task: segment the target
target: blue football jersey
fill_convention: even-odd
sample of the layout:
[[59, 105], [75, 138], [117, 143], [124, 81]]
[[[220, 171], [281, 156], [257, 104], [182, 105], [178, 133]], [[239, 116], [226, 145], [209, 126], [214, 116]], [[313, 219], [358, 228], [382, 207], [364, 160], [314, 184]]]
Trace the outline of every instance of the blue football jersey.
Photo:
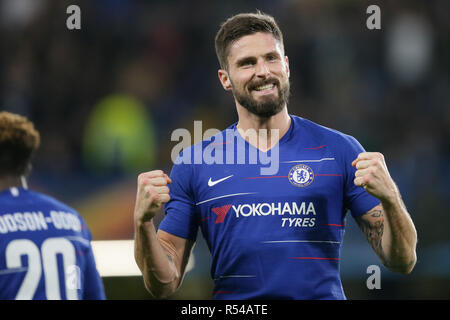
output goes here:
[[72, 300], [85, 299], [105, 299], [104, 287], [97, 270], [90, 242], [92, 240], [90, 232], [84, 220], [75, 210], [47, 195], [24, 188], [11, 188], [0, 192], [0, 299], [19, 299], [51, 300], [68, 299]]
[[[166, 215], [159, 226], [161, 230], [183, 238], [195, 240], [199, 228], [212, 254], [211, 276], [214, 280], [213, 299], [346, 299], [340, 279], [339, 262], [345, 227], [345, 217], [348, 209], [354, 217], [360, 216], [379, 204], [379, 200], [370, 195], [362, 188], [354, 185], [354, 176], [356, 169], [351, 166], [352, 162], [364, 149], [354, 138], [299, 117], [291, 115], [291, 126], [275, 147], [267, 152], [260, 152], [237, 133], [235, 124], [208, 140], [187, 148], [180, 154], [171, 171], [170, 200], [165, 206]], [[276, 170], [268, 174], [262, 171], [270, 166], [269, 158], [276, 162]], [[252, 157], [257, 152], [257, 159]]]

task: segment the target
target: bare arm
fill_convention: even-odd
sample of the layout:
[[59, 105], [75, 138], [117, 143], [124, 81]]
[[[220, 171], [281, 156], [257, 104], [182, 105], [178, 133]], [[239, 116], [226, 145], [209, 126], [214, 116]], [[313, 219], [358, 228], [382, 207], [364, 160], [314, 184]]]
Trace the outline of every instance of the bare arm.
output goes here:
[[138, 179], [138, 189], [134, 216], [135, 224], [135, 260], [143, 275], [145, 285], [148, 291], [154, 296], [158, 298], [165, 298], [172, 294], [180, 286], [189, 257], [194, 245], [194, 242], [170, 234], [161, 230], [156, 232], [153, 222], [153, 218], [165, 202], [169, 201], [169, 190], [166, 184], [171, 182], [169, 177], [159, 170], [141, 174]]
[[374, 250], [384, 265], [391, 270], [397, 272], [407, 274], [413, 270], [416, 262], [416, 255], [417, 233], [412, 220], [404, 204], [399, 191], [396, 185], [390, 176], [385, 163], [383, 155], [379, 153], [363, 153], [352, 163], [357, 169], [355, 176], [355, 185], [363, 187], [368, 192], [379, 199], [381, 203], [356, 220]]
[[415, 246], [416, 238], [414, 226], [410, 223], [408, 218], [404, 219], [398, 219], [398, 217], [405, 214], [405, 212], [400, 212], [392, 208], [389, 214], [381, 204], [372, 209], [362, 216], [356, 219], [358, 225], [364, 234], [374, 250], [384, 265], [392, 271], [408, 274], [412, 271], [416, 262]]

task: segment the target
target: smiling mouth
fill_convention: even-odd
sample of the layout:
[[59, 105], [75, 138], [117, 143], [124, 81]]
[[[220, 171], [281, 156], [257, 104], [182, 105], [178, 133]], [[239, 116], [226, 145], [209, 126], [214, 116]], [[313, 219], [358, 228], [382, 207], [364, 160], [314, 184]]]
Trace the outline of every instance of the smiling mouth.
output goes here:
[[267, 92], [268, 93], [273, 91], [278, 85], [278, 81], [274, 79], [275, 80], [264, 81], [266, 82], [261, 83], [257, 83], [251, 86], [250, 87], [250, 91], [255, 91], [261, 93]]
[[265, 83], [267, 84], [256, 86], [254, 86], [251, 91], [252, 93], [253, 91], [256, 96], [260, 96], [271, 95], [275, 94], [277, 86], [275, 83]]
[[258, 91], [264, 91], [273, 89], [275, 86], [275, 84], [271, 83], [272, 84], [268, 84], [260, 86], [259, 86], [253, 89], [253, 90]]

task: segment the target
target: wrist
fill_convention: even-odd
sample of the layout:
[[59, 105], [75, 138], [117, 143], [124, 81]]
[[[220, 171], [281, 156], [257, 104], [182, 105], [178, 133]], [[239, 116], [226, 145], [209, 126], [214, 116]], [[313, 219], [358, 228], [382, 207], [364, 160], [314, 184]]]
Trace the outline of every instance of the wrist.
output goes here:
[[148, 227], [150, 227], [154, 225], [153, 222], [153, 217], [145, 219], [139, 219], [135, 220], [135, 225], [136, 229], [148, 229]]
[[395, 183], [394, 183], [388, 188], [387, 192], [388, 191], [384, 196], [379, 198], [380, 202], [382, 203], [383, 207], [392, 207], [400, 204], [401, 200], [400, 201], [401, 198], [400, 193]]
[[393, 192], [393, 193], [386, 197], [381, 199], [379, 199], [384, 209], [387, 210], [398, 207], [401, 207], [401, 199], [400, 195], [396, 192]]

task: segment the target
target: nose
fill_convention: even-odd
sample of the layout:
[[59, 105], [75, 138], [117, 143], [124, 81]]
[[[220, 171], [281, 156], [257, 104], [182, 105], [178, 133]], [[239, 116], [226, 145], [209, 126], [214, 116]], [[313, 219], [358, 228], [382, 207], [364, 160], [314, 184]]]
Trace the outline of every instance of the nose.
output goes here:
[[263, 59], [259, 59], [256, 65], [255, 75], [258, 77], [262, 78], [266, 78], [270, 75], [270, 71], [268, 66], [264, 60]]

